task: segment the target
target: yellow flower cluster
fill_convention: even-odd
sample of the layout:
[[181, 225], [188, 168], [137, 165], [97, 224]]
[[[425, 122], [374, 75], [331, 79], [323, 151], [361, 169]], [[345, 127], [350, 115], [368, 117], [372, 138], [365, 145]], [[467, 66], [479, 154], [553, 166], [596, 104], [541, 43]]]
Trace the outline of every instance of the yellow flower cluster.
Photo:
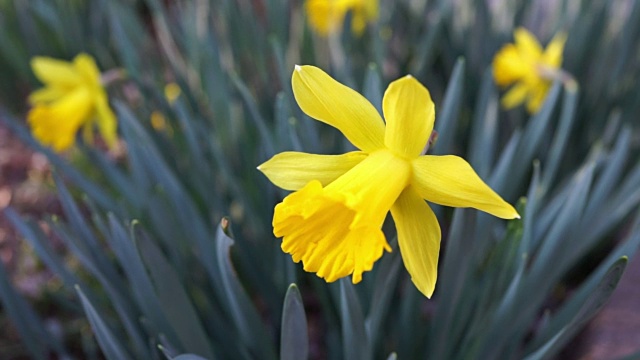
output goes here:
[[115, 146], [117, 139], [117, 126], [116, 119], [108, 103], [107, 95], [101, 82], [101, 75], [93, 58], [86, 54], [79, 54], [70, 62], [44, 57], [36, 57], [31, 60], [31, 67], [36, 77], [45, 84], [45, 87], [34, 91], [29, 97], [29, 101], [33, 106], [28, 115], [27, 121], [31, 128], [33, 136], [44, 145], [48, 146], [59, 152], [66, 150], [74, 144], [76, 135], [81, 128], [85, 141], [92, 142], [94, 127], [96, 125], [105, 142], [111, 147]]
[[291, 80], [296, 101], [307, 115], [337, 128], [360, 150], [340, 155], [321, 155], [293, 152], [280, 153], [258, 167], [276, 186], [295, 191], [276, 206], [273, 221], [274, 235], [283, 238], [281, 248], [297, 262], [302, 261], [304, 268], [331, 282], [351, 274], [353, 283], [361, 281], [363, 272], [371, 270], [374, 262], [391, 249], [380, 227], [390, 210], [396, 225], [399, 245], [404, 263], [416, 287], [429, 298], [435, 289], [441, 233], [437, 219], [425, 200], [446, 206], [472, 207], [506, 219], [519, 218], [517, 211], [486, 185], [465, 160], [456, 156], [432, 156], [423, 154], [432, 132], [435, 118], [434, 105], [427, 89], [411, 76], [406, 76], [390, 84], [383, 97], [384, 121], [371, 103], [358, 93], [334, 80], [320, 69], [310, 66], [297, 66]]

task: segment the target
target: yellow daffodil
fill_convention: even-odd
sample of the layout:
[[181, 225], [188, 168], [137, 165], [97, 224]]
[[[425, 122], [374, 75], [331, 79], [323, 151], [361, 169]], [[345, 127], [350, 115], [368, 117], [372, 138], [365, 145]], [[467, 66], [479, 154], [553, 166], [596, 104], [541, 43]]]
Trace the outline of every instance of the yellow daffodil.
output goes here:
[[346, 15], [350, 10], [352, 14], [352, 32], [358, 36], [362, 35], [366, 27], [367, 23], [375, 21], [378, 16], [378, 0], [307, 0], [306, 5], [306, 12], [311, 26], [319, 35], [324, 36], [339, 32], [342, 27]]
[[293, 152], [280, 153], [258, 167], [274, 184], [284, 189], [294, 191], [275, 207], [273, 222], [275, 236], [284, 238], [281, 245], [284, 252], [291, 254], [295, 262], [303, 261], [303, 268], [331, 282], [351, 274], [353, 283], [361, 281], [362, 273], [372, 269], [374, 262], [382, 256], [384, 250], [391, 251], [381, 228], [386, 215], [390, 210], [396, 225], [399, 245], [404, 263], [416, 287], [429, 298], [435, 289], [441, 233], [436, 217], [425, 200], [446, 206], [472, 207], [506, 219], [518, 218], [518, 212], [482, 181], [467, 162], [460, 157], [422, 155], [433, 130], [435, 116], [434, 105], [427, 89], [411, 76], [406, 76], [391, 83], [384, 94], [383, 109], [386, 124], [371, 103], [358, 93], [334, 80], [320, 69], [310, 66], [296, 66], [292, 80], [293, 90], [297, 103], [307, 115], [337, 128], [360, 150], [340, 155], [321, 155]]
[[505, 45], [496, 55], [493, 61], [493, 73], [495, 81], [501, 87], [513, 86], [505, 95], [502, 100], [502, 105], [507, 109], [512, 108], [526, 101], [526, 107], [529, 113], [536, 113], [541, 107], [554, 78], [556, 78], [562, 62], [562, 55], [566, 37], [564, 33], [556, 34], [544, 51], [537, 39], [530, 32], [523, 28], [517, 28], [514, 33], [515, 43]]
[[171, 82], [164, 86], [164, 93], [165, 97], [169, 103], [170, 104], [174, 104], [181, 94], [181, 89], [178, 84], [175, 83], [175, 82]]
[[[167, 121], [162, 112], [156, 110], [152, 112], [150, 118], [152, 127], [157, 131], [162, 131], [169, 130], [169, 132], [172, 132], [169, 126]], [[164, 86], [164, 94], [165, 98], [170, 105], [173, 105], [181, 95], [181, 90], [178, 84], [171, 82]]]
[[117, 137], [116, 132], [117, 128], [116, 119], [108, 103], [107, 95], [101, 82], [101, 74], [93, 58], [86, 54], [79, 54], [70, 62], [44, 57], [36, 57], [32, 59], [31, 66], [36, 77], [44, 83], [45, 87], [34, 91], [28, 98], [33, 107], [28, 114], [27, 120], [35, 138], [43, 144], [52, 148], [56, 151], [64, 151], [74, 144], [76, 135], [79, 129], [83, 128], [83, 135], [86, 141], [90, 142], [96, 125], [106, 143], [112, 148], [116, 143]]

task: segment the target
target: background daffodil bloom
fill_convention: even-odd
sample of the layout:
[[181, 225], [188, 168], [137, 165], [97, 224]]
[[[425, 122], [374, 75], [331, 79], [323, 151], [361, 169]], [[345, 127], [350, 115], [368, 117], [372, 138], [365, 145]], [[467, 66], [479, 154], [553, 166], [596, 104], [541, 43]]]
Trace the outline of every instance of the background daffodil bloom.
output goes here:
[[297, 262], [302, 261], [304, 269], [330, 282], [351, 274], [353, 283], [361, 281], [363, 272], [372, 269], [374, 262], [382, 256], [384, 250], [391, 251], [381, 228], [386, 215], [390, 210], [396, 224], [399, 246], [404, 263], [416, 287], [427, 297], [431, 296], [435, 287], [441, 234], [438, 222], [433, 212], [424, 200], [448, 206], [476, 208], [502, 218], [510, 219], [519, 217], [517, 211], [485, 184], [466, 161], [456, 156], [441, 156], [421, 155], [433, 129], [435, 116], [434, 105], [427, 89], [411, 76], [406, 76], [391, 83], [384, 94], [383, 111], [386, 124], [371, 103], [358, 93], [336, 81], [320, 69], [310, 66], [296, 66], [292, 81], [296, 101], [307, 115], [337, 128], [360, 150], [340, 155], [321, 155], [293, 152], [280, 153], [258, 167], [276, 186], [294, 191], [276, 206], [273, 220], [274, 234], [283, 238], [281, 248]]
[[77, 131], [82, 127], [85, 140], [91, 143], [94, 125], [96, 125], [106, 143], [112, 148], [116, 143], [117, 137], [117, 128], [116, 119], [108, 103], [107, 95], [101, 82], [101, 74], [93, 58], [83, 53], [76, 56], [72, 62], [68, 62], [46, 57], [36, 57], [31, 60], [31, 67], [36, 77], [44, 83], [45, 87], [34, 91], [28, 98], [33, 107], [28, 114], [27, 120], [35, 138], [43, 144], [50, 147], [59, 152], [67, 149], [74, 144]]
[[508, 109], [512, 108], [526, 101], [526, 107], [529, 113], [536, 113], [542, 105], [557, 71], [561, 67], [563, 50], [567, 34], [561, 33], [556, 34], [544, 51], [535, 36], [522, 27], [516, 29], [514, 33], [515, 43], [505, 45], [496, 55], [493, 61], [493, 73], [495, 81], [501, 87], [513, 86], [505, 95], [502, 100], [502, 105]]
[[347, 12], [352, 11], [352, 32], [358, 36], [362, 35], [366, 27], [367, 23], [375, 21], [378, 16], [378, 0], [307, 0], [305, 8], [311, 26], [320, 36], [326, 36], [340, 31], [344, 21]]

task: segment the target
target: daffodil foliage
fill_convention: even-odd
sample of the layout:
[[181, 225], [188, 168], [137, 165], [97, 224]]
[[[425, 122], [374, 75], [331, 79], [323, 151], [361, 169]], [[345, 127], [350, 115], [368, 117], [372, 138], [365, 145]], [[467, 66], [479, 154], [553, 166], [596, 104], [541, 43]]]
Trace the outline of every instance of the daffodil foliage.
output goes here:
[[391, 249], [381, 228], [387, 214], [390, 210], [397, 228], [398, 242], [404, 263], [416, 287], [429, 298], [435, 290], [441, 233], [436, 217], [425, 200], [447, 206], [475, 208], [507, 220], [519, 217], [515, 209], [483, 182], [467, 162], [460, 157], [423, 155], [434, 126], [435, 110], [428, 90], [410, 75], [392, 82], [386, 90], [383, 100], [384, 121], [373, 105], [357, 92], [341, 84], [314, 66], [297, 66], [293, 74], [292, 83], [296, 101], [307, 115], [337, 128], [359, 151], [338, 155], [320, 155], [295, 152], [279, 153], [258, 168], [276, 185], [293, 192], [276, 206], [273, 220], [274, 234], [282, 239], [282, 250], [292, 255], [294, 262], [302, 261], [305, 270], [316, 274], [329, 282], [352, 274], [353, 284], [361, 281], [363, 272], [370, 270], [383, 253]]

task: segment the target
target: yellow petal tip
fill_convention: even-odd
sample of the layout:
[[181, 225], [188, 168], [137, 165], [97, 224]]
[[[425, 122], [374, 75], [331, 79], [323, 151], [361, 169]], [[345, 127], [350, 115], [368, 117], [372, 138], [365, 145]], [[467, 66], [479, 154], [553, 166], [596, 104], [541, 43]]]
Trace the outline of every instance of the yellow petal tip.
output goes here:
[[296, 64], [294, 66], [294, 70], [299, 72], [302, 71], [302, 67], [300, 65]]

